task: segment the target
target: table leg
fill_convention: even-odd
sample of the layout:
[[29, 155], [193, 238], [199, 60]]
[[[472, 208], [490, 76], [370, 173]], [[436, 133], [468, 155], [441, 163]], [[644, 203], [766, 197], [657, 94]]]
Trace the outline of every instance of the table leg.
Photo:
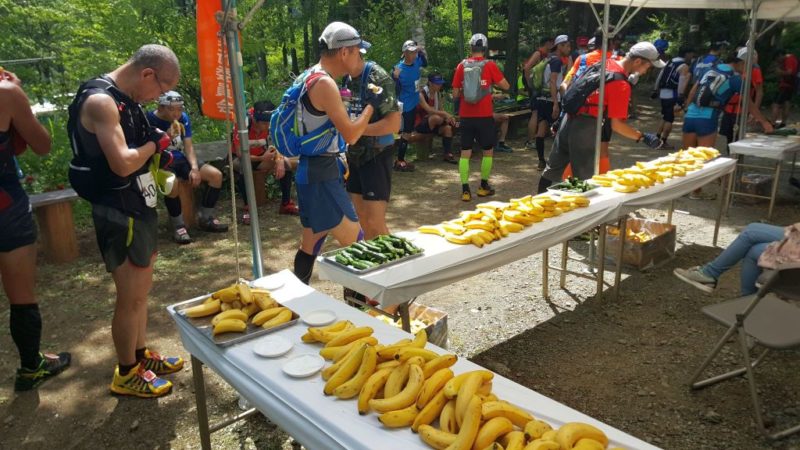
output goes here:
[[401, 319], [402, 323], [402, 329], [405, 331], [410, 333], [410, 323], [409, 306], [409, 302], [404, 302], [398, 305], [398, 313]]
[[617, 252], [617, 261], [615, 275], [615, 282], [614, 286], [615, 292], [615, 300], [618, 300], [621, 288], [621, 269], [623, 264], [624, 248], [624, 244], [626, 239], [627, 229], [627, 216], [620, 218], [618, 225], [619, 233], [619, 249]]
[[723, 179], [720, 185], [722, 190], [720, 193], [720, 197], [716, 219], [713, 237], [712, 245], [716, 247], [718, 238], [720, 225], [723, 212], [728, 201], [730, 179], [732, 176], [732, 174], [728, 174], [724, 180]]
[[670, 201], [667, 216], [667, 224], [671, 225], [672, 223], [674, 209], [675, 201], [674, 199]]
[[211, 450], [210, 435], [210, 429], [208, 419], [203, 370], [203, 363], [192, 354], [191, 360], [196, 402], [198, 423], [201, 445], [202, 450]]
[[781, 161], [777, 161], [776, 166], [773, 186], [772, 187], [770, 202], [768, 211], [767, 220], [771, 220], [771, 218], [775, 202], [776, 202], [777, 192], [779, 184], [780, 173], [781, 167]]
[[727, 181], [728, 185], [727, 189], [725, 193], [725, 213], [727, 217], [728, 212], [733, 196], [733, 192], [735, 185], [735, 181], [737, 177], [737, 173], [736, 168], [733, 172], [728, 175], [728, 179]]
[[548, 285], [549, 273], [549, 249], [542, 250], [542, 294], [544, 299], [547, 300], [549, 299], [549, 289]]
[[596, 298], [602, 298], [604, 285], [605, 257], [606, 236], [607, 232], [605, 223], [599, 226], [599, 233], [597, 250], [598, 258], [597, 283]]
[[562, 245], [561, 261], [560, 284], [561, 289], [565, 289], [566, 285], [566, 276], [568, 252], [568, 241], [565, 241]]

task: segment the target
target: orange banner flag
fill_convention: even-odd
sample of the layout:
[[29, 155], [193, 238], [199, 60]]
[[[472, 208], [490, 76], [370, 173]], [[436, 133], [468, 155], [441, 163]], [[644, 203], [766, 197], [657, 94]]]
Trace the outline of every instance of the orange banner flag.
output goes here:
[[[197, 45], [201, 84], [202, 112], [205, 116], [216, 119], [226, 119], [234, 117], [233, 95], [227, 51], [223, 51], [224, 40], [220, 40], [221, 27], [215, 15], [222, 14], [222, 0], [198, 0], [197, 5]], [[228, 100], [226, 106], [226, 90]]]

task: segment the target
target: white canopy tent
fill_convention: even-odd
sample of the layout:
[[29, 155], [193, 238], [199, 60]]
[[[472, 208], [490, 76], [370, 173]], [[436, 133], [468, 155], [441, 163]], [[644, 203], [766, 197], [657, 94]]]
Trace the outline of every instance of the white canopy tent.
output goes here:
[[[625, 9], [615, 27], [614, 34], [619, 33], [624, 27], [642, 8], [679, 9], [727, 9], [740, 10], [748, 12], [749, 32], [747, 60], [745, 66], [751, 72], [753, 61], [753, 50], [755, 41], [770, 28], [780, 21], [800, 21], [800, 0], [593, 0], [561, 0], [579, 3], [589, 3], [594, 14], [603, 31], [605, 39], [602, 44], [602, 55], [607, 51], [607, 40], [614, 36], [609, 33], [609, 24], [610, 6], [624, 6]], [[599, 169], [599, 159], [602, 120], [605, 91], [605, 65], [601, 65], [601, 82], [599, 92], [599, 109], [595, 144], [596, 148], [595, 167], [595, 174]], [[739, 128], [741, 137], [746, 131], [749, 102], [750, 83], [744, 83], [741, 99], [742, 103], [742, 111]], [[758, 20], [765, 20], [776, 21], [772, 25], [760, 31], [757, 30]], [[602, 19], [594, 7], [601, 4], [605, 7]]]

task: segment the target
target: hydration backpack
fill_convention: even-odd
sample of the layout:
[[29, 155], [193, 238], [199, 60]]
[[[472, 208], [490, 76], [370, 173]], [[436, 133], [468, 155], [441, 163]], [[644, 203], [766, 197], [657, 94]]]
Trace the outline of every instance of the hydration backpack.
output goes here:
[[538, 63], [531, 69], [530, 81], [533, 91], [537, 93], [542, 90], [544, 73], [550, 59], [549, 57], [543, 59]]
[[[576, 79], [567, 89], [562, 99], [562, 110], [566, 113], [572, 115], [577, 114], [581, 107], [585, 105], [589, 96], [599, 88], [600, 84], [600, 64], [606, 61], [601, 61], [587, 68], [580, 78]], [[606, 84], [615, 81], [623, 80], [627, 81], [627, 77], [622, 73], [610, 71], [606, 70]]]
[[573, 80], [574, 79], [580, 78], [587, 69], [589, 67], [588, 64], [587, 60], [588, 54], [584, 54], [580, 56], [579, 62], [579, 66], [576, 72], [573, 76]]
[[730, 98], [733, 94], [729, 81], [734, 74], [731, 68], [726, 68], [721, 65], [716, 65], [706, 71], [699, 83], [698, 88], [693, 103], [700, 107], [705, 107], [718, 108], [727, 103]]
[[274, 111], [270, 120], [270, 134], [273, 143], [279, 152], [285, 157], [306, 156], [315, 156], [326, 153], [332, 141], [338, 139], [338, 132], [329, 119], [321, 126], [309, 132], [303, 120], [303, 110], [302, 97], [307, 94], [307, 89], [327, 73], [326, 72], [307, 70], [285, 92], [279, 105]]
[[680, 57], [675, 57], [663, 68], [659, 74], [656, 85], [658, 89], [676, 89], [678, 86], [680, 75], [678, 68], [682, 66], [686, 61]]
[[478, 103], [487, 95], [491, 93], [490, 86], [482, 87], [482, 72], [487, 60], [462, 60], [464, 78], [463, 85], [463, 93], [464, 99], [467, 103], [474, 104]]

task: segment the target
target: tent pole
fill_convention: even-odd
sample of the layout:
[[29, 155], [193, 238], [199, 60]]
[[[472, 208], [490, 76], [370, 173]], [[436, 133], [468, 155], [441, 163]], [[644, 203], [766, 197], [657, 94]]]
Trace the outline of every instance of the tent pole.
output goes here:
[[760, 0], [752, 0], [752, 7], [750, 13], [750, 28], [749, 37], [747, 43], [747, 54], [743, 76], [746, 76], [746, 80], [743, 80], [742, 92], [740, 96], [740, 115], [738, 125], [738, 135], [740, 139], [746, 138], [750, 99], [750, 89], [752, 81], [752, 72], [754, 57], [754, 46], [757, 33], [757, 12], [760, 5]]
[[603, 39], [601, 47], [599, 96], [598, 101], [597, 112], [595, 144], [594, 174], [599, 174], [600, 157], [601, 149], [601, 139], [604, 111], [605, 88], [606, 70], [606, 57], [608, 50], [609, 30], [610, 0], [605, 0], [603, 21], [602, 25]]
[[263, 272], [260, 235], [257, 205], [256, 205], [247, 126], [245, 107], [241, 50], [239, 46], [238, 31], [238, 19], [236, 19], [236, 0], [225, 1], [226, 17], [229, 11], [233, 13], [233, 18], [229, 18], [223, 25], [225, 31], [231, 77], [236, 122], [239, 135], [240, 149], [241, 169], [245, 182], [246, 195], [250, 206], [251, 224], [252, 267], [254, 279], [263, 277]]

